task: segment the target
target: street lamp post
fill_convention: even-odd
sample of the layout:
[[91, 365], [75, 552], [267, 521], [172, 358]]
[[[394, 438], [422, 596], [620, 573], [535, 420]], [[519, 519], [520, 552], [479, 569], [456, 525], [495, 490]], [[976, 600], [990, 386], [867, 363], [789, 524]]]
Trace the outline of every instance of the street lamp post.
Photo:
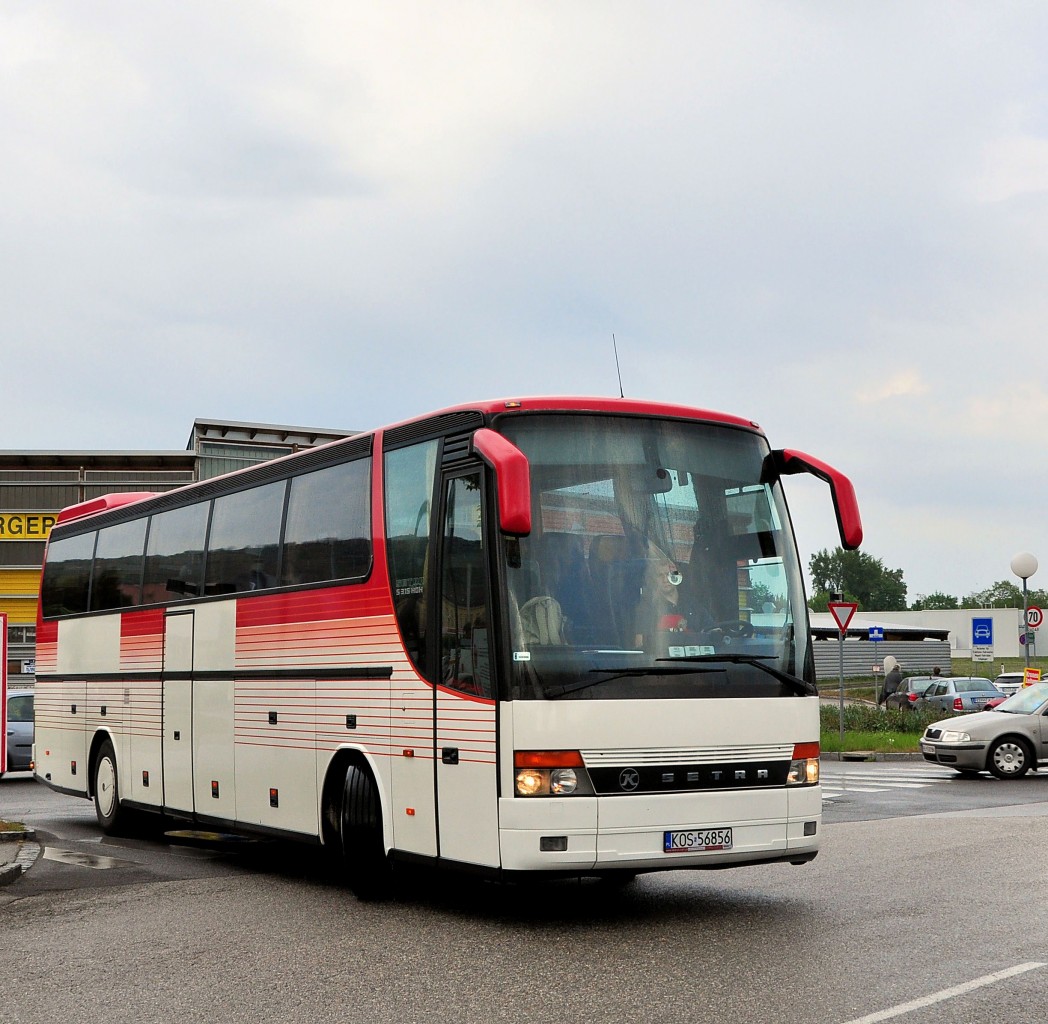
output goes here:
[[1025, 664], [1028, 669], [1030, 662], [1030, 630], [1028, 610], [1028, 589], [1027, 580], [1037, 572], [1038, 562], [1035, 556], [1028, 552], [1021, 552], [1013, 557], [1010, 564], [1013, 573], [1022, 579], [1023, 589], [1023, 637], [1025, 660]]

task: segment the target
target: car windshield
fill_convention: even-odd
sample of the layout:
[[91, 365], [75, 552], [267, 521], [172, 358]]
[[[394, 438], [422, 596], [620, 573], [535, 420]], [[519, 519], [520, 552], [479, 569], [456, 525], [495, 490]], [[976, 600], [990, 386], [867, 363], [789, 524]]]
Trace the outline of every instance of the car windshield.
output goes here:
[[607, 699], [709, 696], [781, 696], [814, 692], [806, 608], [792, 533], [778, 481], [762, 482], [768, 445], [762, 436], [733, 427], [623, 417], [538, 415], [508, 418], [501, 429], [529, 458], [532, 493], [532, 534], [503, 542], [511, 638], [514, 699]]
[[997, 712], [1003, 712], [1017, 714], [1035, 714], [1048, 700], [1048, 683], [1041, 682], [1021, 689], [1006, 699], [993, 710]]

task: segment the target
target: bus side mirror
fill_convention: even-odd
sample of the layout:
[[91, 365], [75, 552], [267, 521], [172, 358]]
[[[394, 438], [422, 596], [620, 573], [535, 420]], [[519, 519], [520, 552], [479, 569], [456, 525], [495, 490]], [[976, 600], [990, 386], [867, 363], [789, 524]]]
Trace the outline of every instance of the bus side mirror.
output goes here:
[[797, 450], [783, 449], [772, 451], [766, 459], [764, 477], [809, 473], [825, 481], [830, 487], [842, 545], [845, 549], [852, 550], [860, 547], [863, 537], [861, 521], [857, 501], [852, 483], [846, 476], [824, 462]]
[[515, 536], [525, 536], [531, 533], [531, 503], [530, 468], [526, 456], [511, 442], [503, 436], [488, 428], [480, 428], [473, 435], [473, 450], [494, 470], [497, 484], [497, 494], [500, 529], [504, 533]]

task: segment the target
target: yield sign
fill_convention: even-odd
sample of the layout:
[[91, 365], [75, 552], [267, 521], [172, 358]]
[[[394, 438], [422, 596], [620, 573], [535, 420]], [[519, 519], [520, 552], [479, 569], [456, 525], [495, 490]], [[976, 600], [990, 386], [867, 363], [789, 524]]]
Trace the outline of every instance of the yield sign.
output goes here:
[[827, 607], [837, 623], [839, 630], [842, 634], [846, 632], [849, 623], [853, 615], [857, 609], [857, 604], [850, 602], [830, 602]]

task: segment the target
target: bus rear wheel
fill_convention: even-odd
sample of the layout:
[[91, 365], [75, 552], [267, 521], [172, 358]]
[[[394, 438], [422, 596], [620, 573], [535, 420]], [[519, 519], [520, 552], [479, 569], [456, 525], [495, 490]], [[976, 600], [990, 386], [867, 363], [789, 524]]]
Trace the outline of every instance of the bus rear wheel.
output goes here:
[[119, 798], [119, 782], [117, 761], [113, 745], [110, 740], [105, 740], [100, 747], [93, 766], [92, 786], [97, 820], [103, 831], [110, 835], [118, 833], [127, 822], [127, 813], [123, 807]]
[[388, 900], [392, 894], [392, 869], [384, 847], [382, 824], [382, 809], [374, 779], [368, 770], [356, 765], [347, 767], [343, 788], [340, 821], [341, 844], [348, 885], [360, 901]]

